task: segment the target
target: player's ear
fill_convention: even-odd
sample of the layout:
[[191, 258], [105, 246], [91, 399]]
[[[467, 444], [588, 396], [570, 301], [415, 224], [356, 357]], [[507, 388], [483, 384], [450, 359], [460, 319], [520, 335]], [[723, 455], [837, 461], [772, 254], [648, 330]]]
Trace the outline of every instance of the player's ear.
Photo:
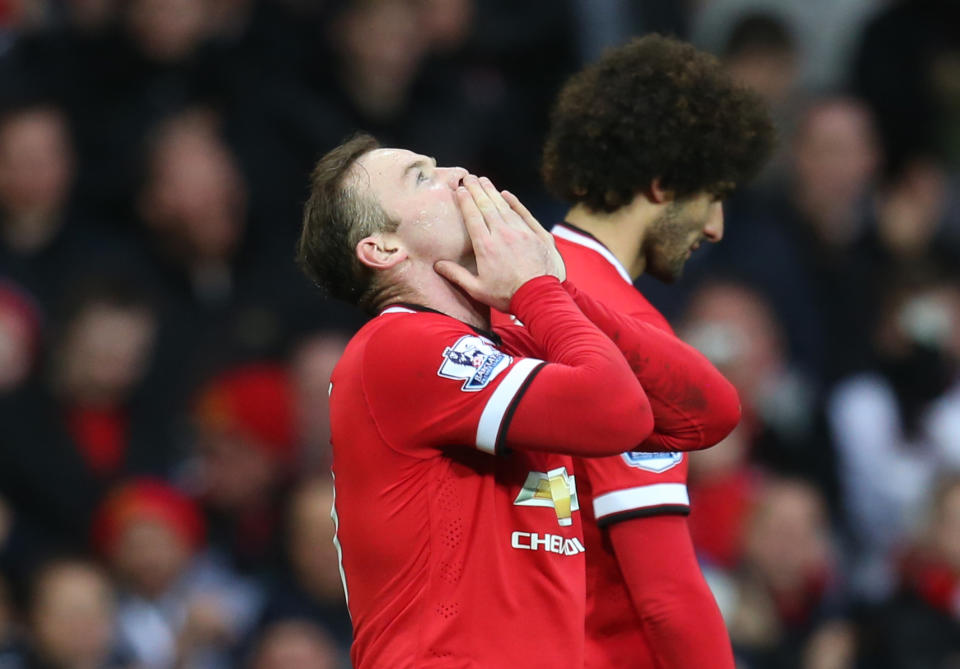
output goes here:
[[391, 268], [408, 257], [406, 252], [394, 237], [380, 233], [369, 236], [359, 241], [356, 247], [357, 258], [365, 265], [375, 270], [383, 270]]
[[674, 199], [674, 192], [665, 188], [660, 177], [655, 177], [645, 192], [649, 201], [655, 204], [664, 204]]

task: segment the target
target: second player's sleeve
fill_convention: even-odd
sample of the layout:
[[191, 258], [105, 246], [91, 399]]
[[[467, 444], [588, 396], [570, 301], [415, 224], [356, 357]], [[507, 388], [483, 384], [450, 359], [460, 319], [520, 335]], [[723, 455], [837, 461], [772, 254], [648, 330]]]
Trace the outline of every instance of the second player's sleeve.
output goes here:
[[690, 508], [686, 482], [689, 456], [683, 453], [653, 453], [627, 452], [613, 457], [582, 459], [576, 460], [576, 469], [589, 479], [592, 492], [593, 509], [597, 524], [602, 528], [623, 520], [660, 515], [688, 515]]
[[718, 443], [732, 431], [740, 420], [740, 404], [736, 389], [702, 354], [670, 333], [641, 320], [618, 313], [582, 291], [569, 281], [563, 284], [584, 314], [616, 343], [647, 393], [655, 418], [654, 432], [644, 446], [650, 451], [683, 451], [701, 449]]
[[644, 627], [644, 634], [661, 666], [679, 669], [699, 669], [704, 666], [719, 669], [734, 669], [735, 664], [729, 637], [717, 604], [699, 568], [685, 518], [672, 516], [658, 516], [642, 519], [636, 518], [612, 525], [608, 530], [611, 543], [632, 601]]

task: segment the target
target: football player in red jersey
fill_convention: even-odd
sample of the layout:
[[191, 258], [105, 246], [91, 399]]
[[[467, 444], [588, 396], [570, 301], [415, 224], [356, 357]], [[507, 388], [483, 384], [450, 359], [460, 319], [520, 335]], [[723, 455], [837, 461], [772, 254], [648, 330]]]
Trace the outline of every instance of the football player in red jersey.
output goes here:
[[[573, 205], [563, 222], [553, 229], [570, 281], [628, 319], [660, 329], [673, 342], [652, 350], [649, 342], [625, 354], [648, 396], [655, 416], [654, 435], [644, 444], [654, 451], [667, 444], [680, 451], [708, 446], [721, 440], [737, 423], [740, 413], [735, 390], [703, 356], [673, 337], [669, 324], [631, 284], [644, 272], [669, 283], [680, 277], [685, 262], [703, 241], [719, 242], [723, 235], [722, 199], [760, 170], [772, 150], [774, 134], [769, 116], [759, 97], [735, 85], [714, 58], [676, 40], [652, 34], [609, 52], [568, 81], [555, 104], [545, 147], [543, 171], [548, 188]], [[687, 527], [686, 454], [630, 452], [616, 457], [575, 461], [586, 540], [588, 603], [585, 666], [590, 669], [734, 667], [730, 643], [717, 607], [697, 564]]]
[[[300, 264], [323, 289], [378, 314], [351, 341], [332, 375], [330, 404], [336, 499], [334, 513], [344, 586], [354, 628], [354, 667], [510, 667], [536, 662], [552, 666], [580, 666], [583, 661], [583, 622], [585, 614], [584, 549], [572, 456], [597, 457], [628, 451], [647, 441], [654, 423], [649, 403], [628, 362], [605, 332], [634, 345], [638, 330], [601, 306], [564, 283], [565, 269], [552, 238], [515, 198], [460, 168], [440, 168], [428, 157], [398, 149], [381, 149], [370, 136], [359, 136], [324, 155], [315, 169], [298, 250]], [[527, 327], [490, 331], [490, 307], [519, 316]], [[592, 309], [595, 326], [580, 310]]]

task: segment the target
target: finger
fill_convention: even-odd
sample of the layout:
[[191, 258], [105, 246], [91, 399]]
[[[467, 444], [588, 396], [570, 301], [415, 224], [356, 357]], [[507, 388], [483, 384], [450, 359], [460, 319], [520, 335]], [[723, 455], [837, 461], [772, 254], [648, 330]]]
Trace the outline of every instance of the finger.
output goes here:
[[518, 214], [530, 228], [539, 234], [550, 234], [539, 222], [514, 194], [506, 190], [502, 191], [503, 198], [511, 208], [514, 211]]
[[505, 200], [489, 178], [485, 177], [480, 177], [479, 181], [484, 191], [497, 208], [505, 222], [511, 222], [514, 218], [514, 212], [510, 206]]
[[503, 225], [504, 222], [500, 213], [496, 206], [485, 191], [478, 178], [473, 175], [469, 175], [463, 179], [464, 187], [466, 187], [482, 215], [488, 227], [492, 229], [499, 225]]
[[467, 232], [474, 244], [475, 252], [477, 248], [476, 240], [482, 239], [485, 236], [489, 236], [490, 231], [484, 217], [470, 193], [464, 186], [459, 186], [456, 192], [456, 199], [462, 215]]
[[447, 260], [439, 260], [434, 265], [435, 271], [447, 280], [463, 290], [473, 297], [477, 297], [480, 292], [481, 284], [478, 277], [474, 275], [468, 270], [455, 262]]

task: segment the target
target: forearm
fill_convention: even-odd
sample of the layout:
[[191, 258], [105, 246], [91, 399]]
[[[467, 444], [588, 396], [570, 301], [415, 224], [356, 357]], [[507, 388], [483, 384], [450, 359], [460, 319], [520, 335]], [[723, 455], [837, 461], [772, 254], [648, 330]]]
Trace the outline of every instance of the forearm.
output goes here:
[[677, 515], [662, 515], [616, 522], [607, 528], [612, 545], [636, 610], [644, 625], [644, 631], [661, 666], [677, 669], [709, 667], [713, 669], [733, 669], [734, 663], [729, 637], [715, 600], [703, 577], [696, 559], [685, 517]]
[[736, 390], [702, 354], [670, 333], [648, 323], [617, 313], [578, 289], [569, 281], [562, 284], [585, 316], [611, 339], [624, 356], [646, 393], [655, 419], [654, 432], [643, 447], [652, 451], [682, 451], [699, 449], [714, 445], [729, 434], [740, 420], [740, 405]]
[[556, 279], [543, 277], [529, 282], [518, 291], [511, 304], [511, 309], [525, 324], [529, 333], [545, 353], [548, 362], [531, 382], [510, 423], [507, 442], [511, 447], [588, 456], [610, 455], [636, 448], [648, 438], [653, 428], [653, 416], [644, 391], [613, 342], [588, 321]]

